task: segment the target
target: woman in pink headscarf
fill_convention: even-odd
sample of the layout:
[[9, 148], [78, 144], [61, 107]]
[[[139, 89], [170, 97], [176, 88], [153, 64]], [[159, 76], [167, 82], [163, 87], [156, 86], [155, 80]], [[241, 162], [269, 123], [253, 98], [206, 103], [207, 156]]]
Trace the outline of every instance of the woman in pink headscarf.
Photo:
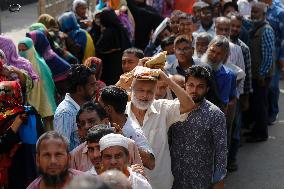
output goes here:
[[14, 66], [17, 68], [25, 70], [31, 78], [32, 80], [37, 81], [39, 78], [38, 74], [32, 69], [32, 66], [30, 62], [24, 58], [23, 58], [18, 55], [16, 47], [12, 40], [5, 36], [1, 35], [0, 36], [0, 48], [4, 53], [6, 58], [5, 63], [5, 64], [9, 65]]

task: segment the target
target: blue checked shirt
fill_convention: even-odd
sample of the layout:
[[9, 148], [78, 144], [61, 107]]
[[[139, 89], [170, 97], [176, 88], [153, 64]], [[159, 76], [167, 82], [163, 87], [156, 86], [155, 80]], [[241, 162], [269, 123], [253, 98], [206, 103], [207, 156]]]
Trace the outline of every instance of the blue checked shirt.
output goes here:
[[265, 28], [262, 34], [262, 44], [261, 49], [262, 61], [260, 67], [259, 74], [260, 76], [264, 76], [268, 73], [272, 66], [274, 61], [274, 56], [275, 42], [274, 31], [270, 28]]
[[266, 18], [267, 20], [273, 29], [274, 30], [275, 38], [275, 61], [284, 60], [284, 11], [284, 7], [281, 3], [281, 6], [276, 6], [274, 1], [274, 3], [267, 9]]
[[239, 46], [240, 46], [242, 51], [245, 65], [245, 71], [246, 75], [244, 83], [244, 94], [248, 94], [248, 93], [252, 92], [252, 81], [251, 64], [251, 59], [250, 50], [248, 46], [242, 41], [239, 39], [234, 43]]

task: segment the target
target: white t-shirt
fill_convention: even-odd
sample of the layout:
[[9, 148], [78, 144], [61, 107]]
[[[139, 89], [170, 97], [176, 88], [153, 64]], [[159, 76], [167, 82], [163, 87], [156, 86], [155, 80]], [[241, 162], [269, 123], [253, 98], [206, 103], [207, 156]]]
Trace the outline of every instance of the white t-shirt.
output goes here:
[[[168, 137], [167, 133], [170, 126], [175, 122], [184, 120], [186, 118], [187, 114], [180, 115], [180, 104], [178, 99], [172, 100], [160, 99], [162, 100], [155, 100], [152, 104], [148, 109], [146, 113], [143, 121], [143, 125], [141, 125], [143, 131], [148, 140], [149, 143], [152, 148], [155, 155], [155, 167], [152, 171], [145, 169], [146, 174], [153, 189], [171, 189], [173, 182], [173, 176], [171, 170], [171, 161], [168, 141]], [[131, 110], [131, 103], [129, 102], [126, 109], [128, 116], [132, 118], [133, 121], [140, 125], [138, 121], [135, 116]]]
[[145, 136], [143, 131], [140, 126], [136, 123], [128, 116], [127, 120], [125, 124], [122, 129], [122, 131], [125, 137], [129, 138], [135, 141], [135, 144], [138, 146], [136, 147], [140, 147], [153, 154], [153, 151], [149, 144], [147, 139]]

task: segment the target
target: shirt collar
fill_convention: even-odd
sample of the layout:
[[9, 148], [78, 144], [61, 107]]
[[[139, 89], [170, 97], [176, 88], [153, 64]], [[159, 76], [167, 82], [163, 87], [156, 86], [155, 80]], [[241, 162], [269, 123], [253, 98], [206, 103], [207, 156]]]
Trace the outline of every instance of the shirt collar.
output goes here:
[[74, 105], [74, 106], [77, 110], [78, 112], [80, 110], [80, 106], [72, 99], [69, 93], [66, 93], [65, 98], [65, 100], [69, 102], [73, 105]]

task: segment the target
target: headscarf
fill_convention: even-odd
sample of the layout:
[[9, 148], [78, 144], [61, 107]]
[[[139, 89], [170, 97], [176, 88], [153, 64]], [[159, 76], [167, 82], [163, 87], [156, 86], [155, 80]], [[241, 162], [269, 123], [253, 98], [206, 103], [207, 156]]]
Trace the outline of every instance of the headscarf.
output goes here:
[[40, 23], [36, 23], [32, 24], [29, 28], [29, 31], [40, 30], [43, 32], [47, 32], [47, 29], [44, 24]]
[[38, 23], [40, 23], [44, 24], [47, 29], [53, 31], [59, 31], [59, 26], [56, 20], [51, 15], [47, 14], [43, 14], [41, 15], [40, 15], [38, 19]]
[[[16, 114], [24, 112], [23, 100], [21, 88], [20, 84], [16, 81], [3, 81], [1, 82], [0, 83], [0, 125], [10, 116], [12, 116]], [[1, 131], [5, 130], [6, 128], [5, 129], [1, 127], [0, 130]]]
[[[100, 51], [108, 51], [110, 47], [119, 48], [123, 51], [131, 46], [131, 44], [128, 35], [127, 30], [125, 29], [115, 13], [114, 10], [110, 9], [104, 9], [100, 14], [100, 18], [101, 24], [106, 28], [105, 32], [108, 28], [109, 29], [115, 30], [115, 34], [111, 34], [116, 38], [113, 42], [112, 40], [112, 45], [106, 44], [104, 40], [98, 41], [97, 44], [100, 49], [97, 50]], [[103, 37], [104, 32], [103, 32], [101, 37]]]
[[27, 60], [21, 57], [19, 57], [15, 46], [12, 40], [2, 35], [0, 35], [0, 47], [6, 56], [6, 64], [11, 65], [23, 70], [27, 71], [28, 75], [30, 76], [32, 80], [38, 80], [39, 78], [39, 77], [34, 71], [30, 62]]
[[85, 65], [87, 67], [92, 68], [90, 69], [95, 69], [95, 75], [97, 80], [101, 80], [100, 79], [102, 71], [102, 60], [96, 57], [90, 57], [82, 64]]
[[68, 34], [69, 37], [74, 40], [77, 44], [81, 45], [81, 47], [84, 53], [84, 57], [82, 62], [83, 62], [89, 57], [91, 57], [95, 55], [95, 50], [93, 41], [89, 33], [86, 31], [80, 28], [78, 24], [75, 16], [73, 12], [66, 12], [59, 17], [59, 23], [61, 31]]
[[26, 36], [32, 39], [34, 43], [34, 46], [39, 55], [45, 60], [51, 71], [53, 75], [53, 78], [55, 82], [60, 81], [66, 79], [68, 74], [71, 67], [70, 64], [58, 56], [51, 48], [47, 38], [44, 34], [44, 33], [38, 30], [30, 32], [26, 34]]
[[54, 115], [55, 109], [56, 111], [55, 90], [55, 85], [52, 78], [52, 74], [48, 66], [42, 57], [39, 56], [34, 47], [32, 39], [26, 37], [19, 41], [19, 44], [23, 44], [27, 47], [27, 51], [20, 51], [19, 53], [22, 57], [26, 58], [32, 63], [34, 70], [36, 70], [39, 74], [41, 78], [39, 82], [35, 84], [34, 88], [33, 89], [28, 95], [27, 99], [29, 103], [30, 104], [39, 112], [42, 117], [46, 117]]

